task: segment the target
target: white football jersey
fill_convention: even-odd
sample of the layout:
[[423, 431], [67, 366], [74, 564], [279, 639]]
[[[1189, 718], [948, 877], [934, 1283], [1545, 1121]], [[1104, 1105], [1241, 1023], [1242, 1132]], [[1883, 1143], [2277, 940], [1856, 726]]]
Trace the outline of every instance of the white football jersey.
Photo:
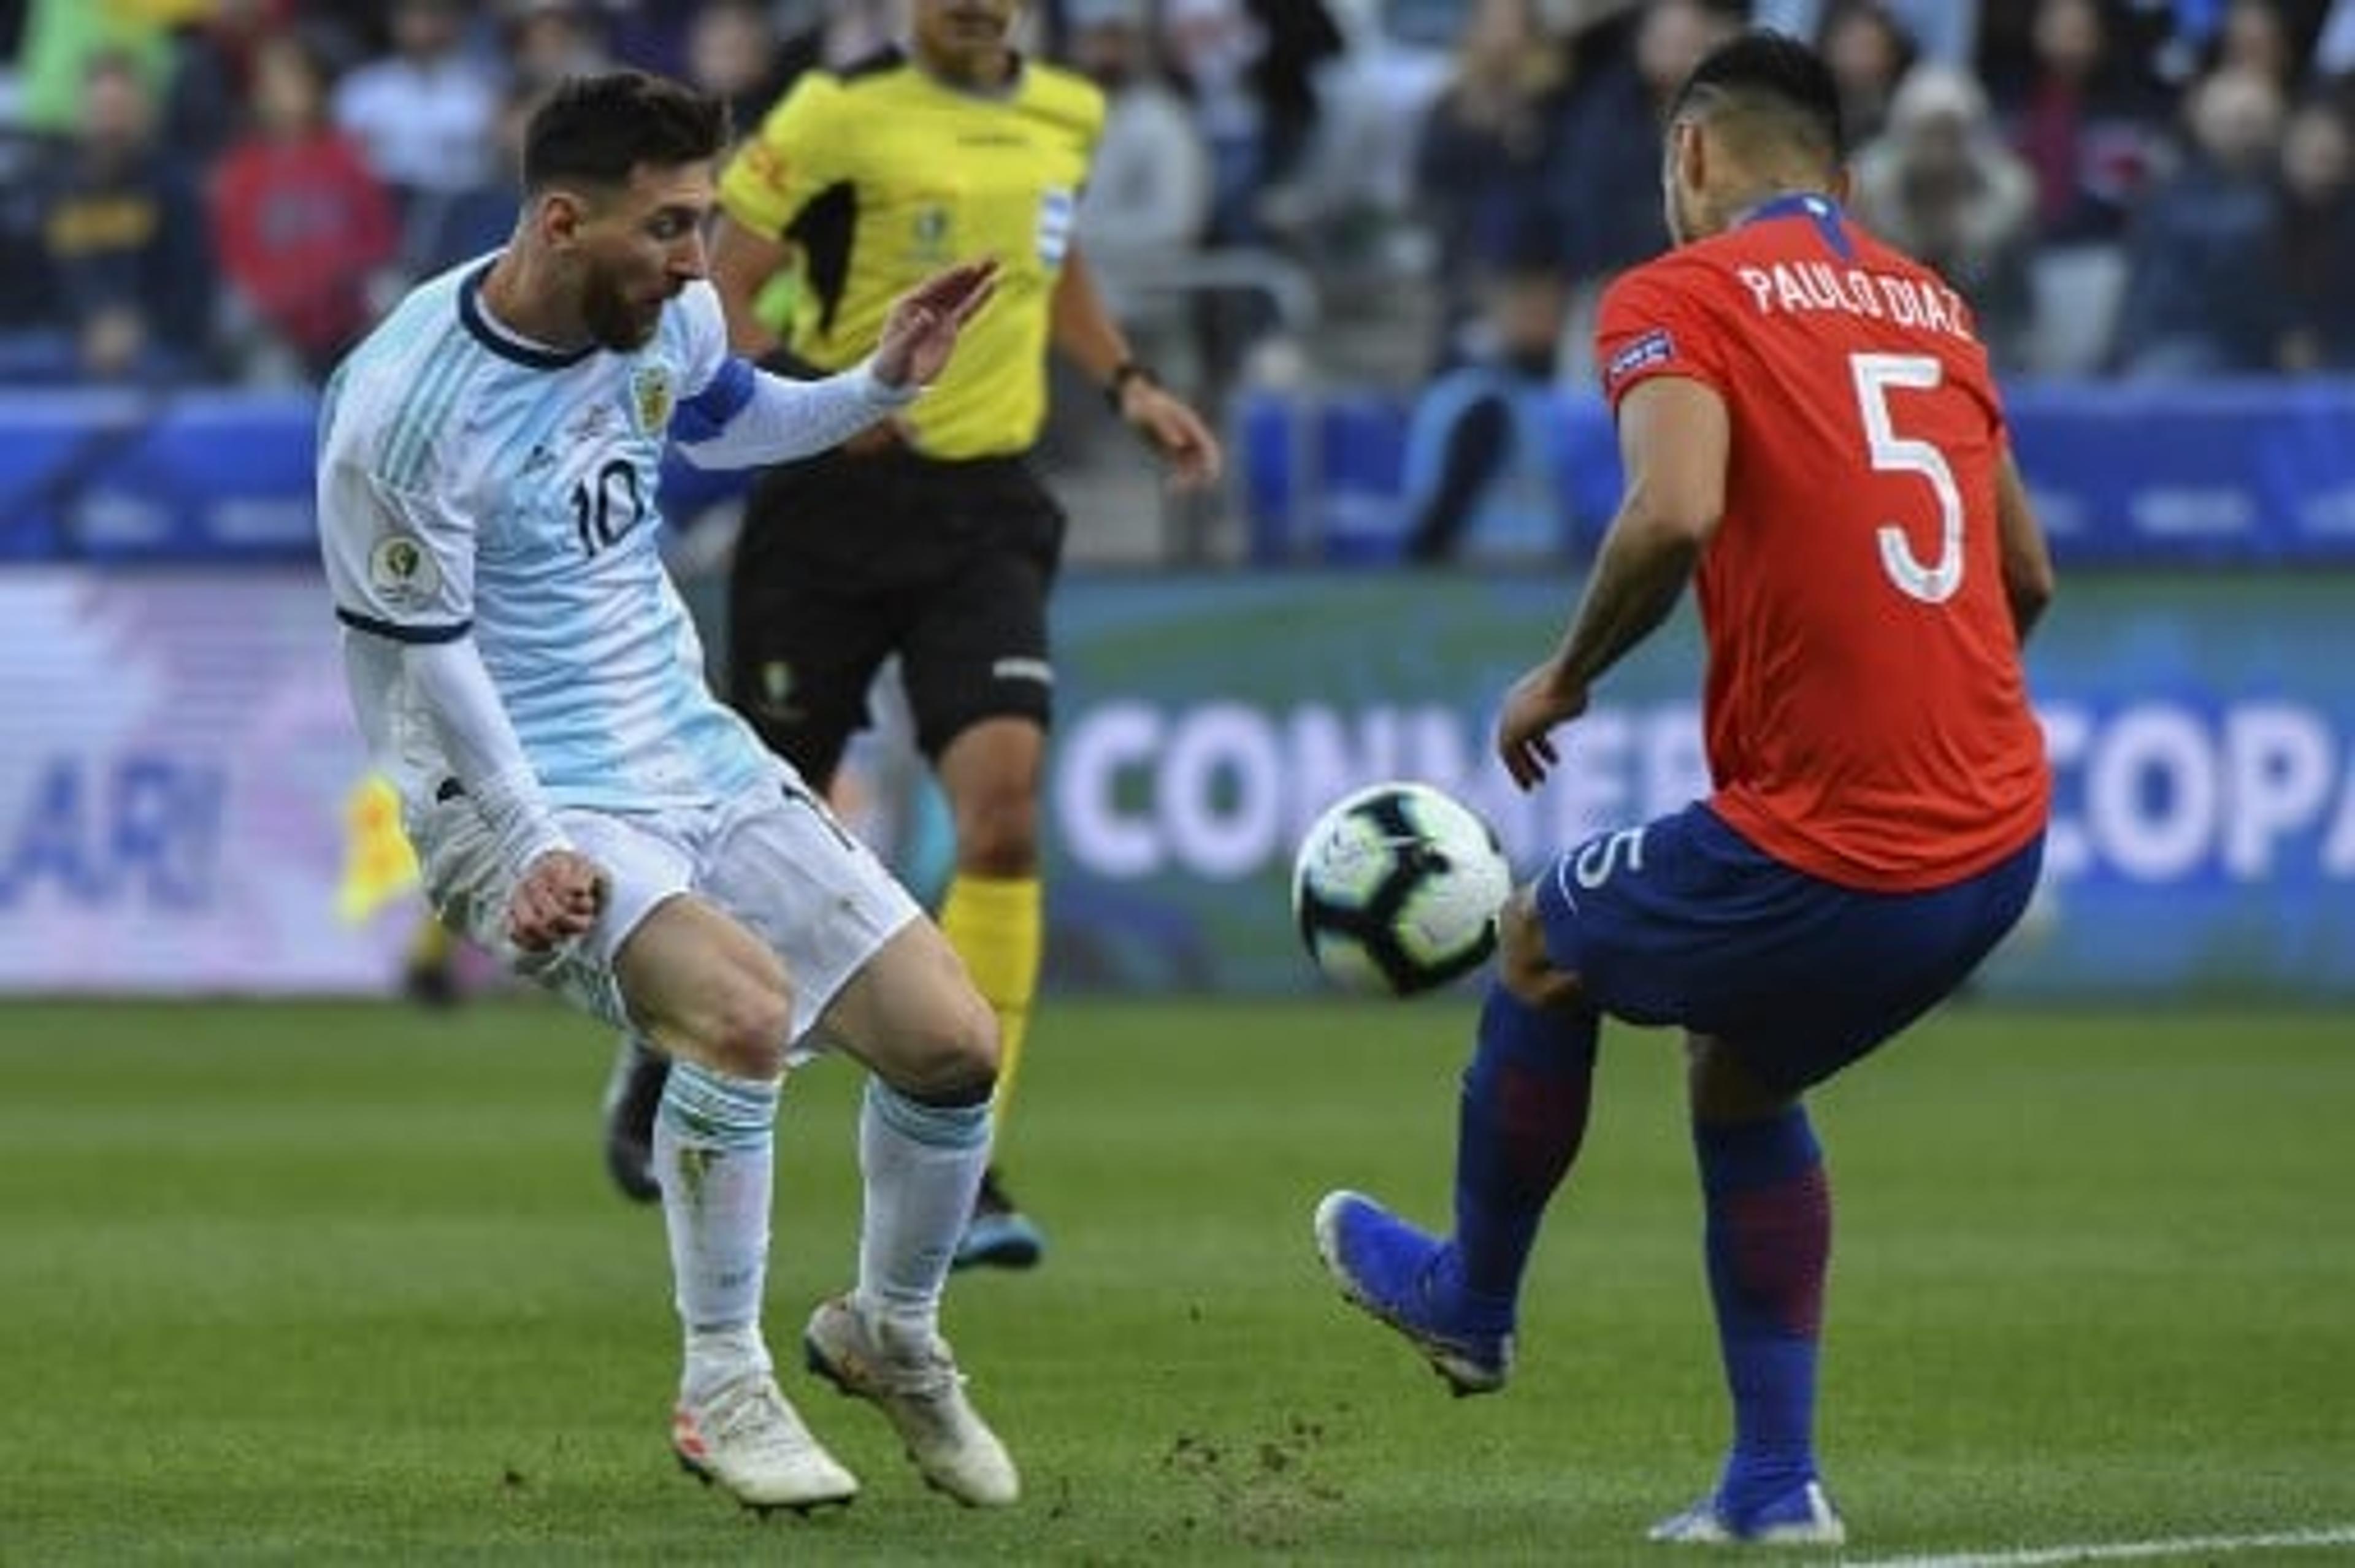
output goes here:
[[657, 553], [657, 475], [674, 408], [703, 390], [730, 364], [718, 297], [708, 283], [694, 283], [664, 313], [656, 336], [641, 350], [557, 353], [519, 339], [488, 318], [479, 297], [487, 258], [421, 283], [337, 369], [323, 398], [316, 478], [323, 549], [356, 707], [374, 760], [413, 805], [429, 799], [450, 771], [428, 714], [403, 676], [396, 644], [472, 637], [550, 805], [634, 810], [711, 801], [749, 786], [776, 766], [746, 725], [708, 691], [699, 641]]

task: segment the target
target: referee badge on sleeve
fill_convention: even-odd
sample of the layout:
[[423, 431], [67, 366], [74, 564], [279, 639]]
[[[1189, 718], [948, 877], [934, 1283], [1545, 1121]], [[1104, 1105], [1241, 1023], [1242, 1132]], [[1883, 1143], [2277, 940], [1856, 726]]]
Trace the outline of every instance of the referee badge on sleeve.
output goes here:
[[1076, 192], [1063, 187], [1052, 187], [1042, 193], [1039, 205], [1037, 239], [1039, 258], [1041, 264], [1050, 268], [1060, 265], [1068, 251], [1076, 217], [1077, 206]]

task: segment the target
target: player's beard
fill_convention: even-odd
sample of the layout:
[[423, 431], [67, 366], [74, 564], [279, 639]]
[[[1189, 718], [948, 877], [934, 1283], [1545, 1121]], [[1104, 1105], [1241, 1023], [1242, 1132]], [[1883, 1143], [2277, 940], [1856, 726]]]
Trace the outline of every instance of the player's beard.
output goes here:
[[616, 352], [634, 352], [650, 343], [659, 325], [662, 300], [645, 303], [634, 302], [609, 276], [593, 272], [587, 281], [582, 302], [583, 320], [592, 338], [604, 349]]

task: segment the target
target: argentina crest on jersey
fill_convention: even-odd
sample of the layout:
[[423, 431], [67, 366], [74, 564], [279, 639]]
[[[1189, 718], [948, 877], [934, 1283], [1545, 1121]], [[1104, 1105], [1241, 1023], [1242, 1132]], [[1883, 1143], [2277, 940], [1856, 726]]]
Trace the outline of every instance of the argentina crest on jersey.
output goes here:
[[676, 380], [670, 365], [658, 360], [636, 366], [630, 373], [628, 402], [634, 427], [641, 434], [659, 439], [666, 432], [676, 403]]

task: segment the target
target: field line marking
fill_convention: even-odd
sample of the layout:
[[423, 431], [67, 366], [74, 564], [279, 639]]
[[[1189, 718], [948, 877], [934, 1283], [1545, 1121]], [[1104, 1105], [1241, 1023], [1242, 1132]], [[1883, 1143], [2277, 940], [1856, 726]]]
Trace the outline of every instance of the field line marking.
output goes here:
[[2087, 1543], [2044, 1548], [1842, 1561], [1842, 1568], [2042, 1568], [2046, 1565], [2161, 1558], [2195, 1554], [2222, 1554], [2268, 1549], [2295, 1549], [2355, 1545], [2355, 1525], [2338, 1525], [2320, 1528], [2252, 1534], [2169, 1538], [2115, 1543]]

